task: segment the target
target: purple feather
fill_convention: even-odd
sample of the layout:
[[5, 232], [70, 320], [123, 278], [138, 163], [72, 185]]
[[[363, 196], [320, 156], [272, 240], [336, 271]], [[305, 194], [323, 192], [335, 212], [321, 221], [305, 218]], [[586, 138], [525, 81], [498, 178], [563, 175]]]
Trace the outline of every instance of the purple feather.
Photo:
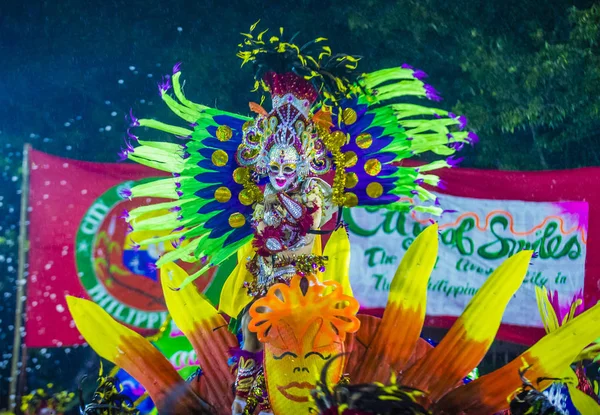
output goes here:
[[424, 79], [428, 77], [427, 73], [421, 70], [415, 70], [413, 73], [413, 77], [416, 79], [420, 80]]
[[121, 219], [125, 219], [125, 220], [129, 218], [129, 212], [126, 208], [119, 217]]
[[461, 131], [464, 130], [464, 129], [468, 123], [466, 116], [462, 115], [460, 116], [459, 116], [457, 120], [458, 120], [459, 124], [459, 128]]
[[450, 168], [451, 167], [455, 167], [461, 163], [464, 158], [465, 157], [456, 158], [451, 156], [446, 159], [446, 161]]
[[176, 73], [180, 72], [181, 68], [182, 62], [177, 62], [173, 67], [173, 74], [177, 74]]
[[128, 159], [128, 154], [129, 154], [127, 150], [122, 148], [121, 151], [118, 152], [119, 159], [117, 160], [120, 162], [124, 161]]
[[181, 207], [180, 206], [176, 206], [171, 208], [170, 207], [169, 212], [177, 212], [181, 211]]
[[431, 100], [434, 101], [442, 101], [442, 97], [440, 96], [438, 92], [433, 86], [426, 84], [424, 87], [426, 93], [426, 97]]
[[133, 115], [133, 111], [131, 108], [130, 111], [129, 116], [131, 124], [129, 125], [132, 127], [136, 127], [140, 126], [139, 119]]
[[162, 80], [159, 84], [158, 82], [159, 95], [161, 96], [167, 92], [172, 87], [171, 80], [169, 77], [162, 76]]
[[414, 67], [412, 67], [412, 66], [405, 63], [403, 64], [402, 64], [401, 68], [406, 69], [414, 69]]
[[132, 193], [131, 189], [127, 188], [120, 189], [118, 193], [120, 197], [124, 199], [128, 199], [132, 197]]
[[467, 138], [470, 144], [473, 145], [474, 145], [479, 142], [479, 138], [477, 134], [473, 132], [469, 132]]
[[424, 184], [424, 179], [420, 178], [418, 179], [417, 179], [413, 182], [416, 184], [420, 186]]
[[135, 142], [139, 141], [139, 140], [138, 136], [135, 135], [131, 133], [130, 128], [128, 128], [127, 131], [127, 136], [131, 139], [137, 141]]

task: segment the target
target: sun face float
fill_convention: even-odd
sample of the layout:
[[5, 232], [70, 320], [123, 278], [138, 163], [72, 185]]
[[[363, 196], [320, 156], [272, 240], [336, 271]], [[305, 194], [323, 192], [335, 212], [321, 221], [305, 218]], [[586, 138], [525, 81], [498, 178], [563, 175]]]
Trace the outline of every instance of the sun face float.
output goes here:
[[[585, 348], [600, 336], [600, 305], [595, 306], [553, 330], [537, 343], [504, 367], [464, 385], [460, 382], [481, 361], [493, 342], [507, 304], [524, 279], [532, 255], [532, 251], [523, 251], [506, 260], [487, 280], [440, 343], [434, 348], [419, 337], [425, 317], [427, 283], [437, 258], [438, 240], [437, 225], [432, 225], [416, 238], [398, 267], [391, 286], [388, 302], [382, 318], [357, 314], [358, 305], [347, 289], [347, 234], [340, 228], [332, 237], [328, 251], [337, 260], [321, 275], [294, 276], [290, 284], [273, 285], [265, 297], [255, 302], [250, 311], [251, 320], [249, 326], [265, 343], [264, 384], [255, 384], [245, 410], [250, 414], [263, 396], [269, 395], [273, 414], [320, 413], [308, 390], [316, 385], [324, 368], [328, 364], [326, 384], [335, 385], [345, 373], [352, 383], [388, 382], [391, 377], [407, 391], [421, 391], [407, 395], [427, 414], [492, 414], [507, 409], [511, 400], [521, 391], [523, 369], [529, 379], [535, 379], [539, 390], [548, 387], [554, 379], [563, 378], [570, 365]], [[80, 331], [90, 345], [101, 356], [126, 370], [145, 387], [162, 414], [184, 414], [197, 413], [230, 414], [234, 397], [231, 387], [235, 378], [228, 364], [229, 350], [239, 346], [237, 338], [227, 330], [227, 321], [191, 284], [178, 291], [172, 289], [188, 276], [175, 264], [167, 264], [160, 269], [165, 298], [173, 319], [195, 348], [203, 373], [189, 384], [182, 380], [168, 360], [145, 339], [117, 322], [93, 302], [68, 296], [69, 308]], [[313, 390], [317, 398], [324, 388]], [[248, 367], [241, 358], [237, 364]]]

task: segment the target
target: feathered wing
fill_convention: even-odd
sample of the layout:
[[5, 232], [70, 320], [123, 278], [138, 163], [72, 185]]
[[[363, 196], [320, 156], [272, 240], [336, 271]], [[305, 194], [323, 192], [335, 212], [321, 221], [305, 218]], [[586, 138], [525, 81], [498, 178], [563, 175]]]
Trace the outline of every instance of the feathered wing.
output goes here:
[[[137, 119], [132, 116], [132, 127], [143, 127], [168, 133], [188, 140], [184, 144], [144, 141], [129, 133], [140, 145], [136, 147], [128, 146], [124, 153], [129, 159], [153, 168], [172, 173], [173, 178], [159, 179], [131, 188], [124, 194], [129, 197], [154, 197], [168, 199], [172, 201], [140, 207], [129, 212], [127, 219], [134, 230], [170, 230], [170, 235], [150, 240], [133, 242], [141, 245], [163, 241], [170, 241], [176, 249], [164, 255], [157, 262], [157, 266], [179, 260], [190, 262], [205, 258], [205, 266], [184, 281], [184, 285], [201, 275], [211, 266], [218, 265], [251, 239], [252, 231], [249, 222], [258, 189], [252, 187], [249, 169], [239, 166], [234, 156], [241, 141], [243, 124], [251, 118], [206, 107], [189, 101], [183, 94], [179, 80], [181, 73], [176, 65], [172, 78], [159, 86], [162, 98], [173, 112], [188, 123], [193, 129], [174, 126], [150, 119]], [[145, 213], [165, 210], [165, 213], [145, 220]], [[172, 82], [175, 98], [167, 94]]]
[[[404, 65], [400, 67], [381, 70], [360, 76], [348, 98], [331, 107], [331, 120], [326, 120], [320, 124], [325, 129], [326, 145], [332, 150], [337, 172], [334, 183], [334, 197], [341, 206], [381, 206], [392, 210], [407, 211], [413, 209], [438, 215], [442, 212], [434, 195], [422, 186], [426, 185], [439, 186], [440, 179], [430, 172], [436, 169], [455, 166], [460, 160], [450, 157], [466, 143], [475, 143], [478, 139], [474, 133], [465, 131], [466, 119], [443, 110], [401, 101], [416, 97], [437, 101], [441, 100], [435, 89], [421, 80], [428, 75], [423, 72]], [[427, 152], [432, 152], [437, 155], [447, 157], [418, 167], [404, 167], [402, 161]], [[412, 202], [416, 195], [420, 203]]]

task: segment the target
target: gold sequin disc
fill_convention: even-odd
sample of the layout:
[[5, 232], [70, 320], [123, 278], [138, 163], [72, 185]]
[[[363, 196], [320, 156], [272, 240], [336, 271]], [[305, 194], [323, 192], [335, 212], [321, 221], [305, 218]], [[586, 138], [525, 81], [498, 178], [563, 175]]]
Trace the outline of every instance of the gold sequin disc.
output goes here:
[[334, 150], [339, 148], [346, 143], [346, 136], [343, 132], [338, 130], [331, 134], [329, 138], [329, 142], [327, 144], [330, 148]]
[[359, 148], [364, 149], [368, 149], [371, 145], [373, 140], [371, 135], [368, 133], [362, 133], [356, 137], [356, 143]]
[[368, 196], [374, 199], [379, 198], [383, 193], [383, 187], [380, 183], [374, 182], [372, 182], [367, 185], [366, 192]]
[[351, 108], [347, 108], [343, 110], [342, 117], [343, 122], [347, 125], [350, 125], [356, 122], [357, 118], [357, 115], [355, 110]]
[[244, 189], [239, 193], [238, 198], [240, 202], [241, 203], [246, 206], [247, 206], [251, 205], [254, 201], [252, 197], [251, 198], [250, 193], [248, 190]]
[[346, 167], [349, 168], [355, 166], [358, 160], [356, 153], [353, 151], [349, 151], [344, 154]]
[[245, 216], [240, 213], [234, 213], [229, 216], [229, 225], [233, 228], [239, 228], [243, 226], [245, 226], [244, 225], [246, 221]]
[[365, 164], [364, 168], [366, 173], [372, 176], [375, 176], [381, 172], [382, 166], [380, 161], [376, 159], [369, 159]]
[[250, 176], [248, 169], [244, 167], [239, 167], [234, 170], [233, 174], [233, 178], [236, 184], [242, 184], [251, 177]]
[[215, 190], [214, 195], [215, 200], [216, 200], [221, 203], [225, 203], [229, 201], [230, 200], [232, 195], [230, 190], [226, 187], [222, 186]]
[[351, 192], [347, 192], [344, 196], [344, 206], [347, 207], [353, 207], [357, 205], [358, 204], [358, 200], [357, 195]]
[[228, 155], [225, 151], [219, 149], [214, 151], [211, 157], [211, 160], [214, 165], [218, 167], [221, 167], [226, 165], [228, 161], [229, 156]]
[[345, 187], [350, 189], [354, 187], [355, 187], [358, 182], [358, 177], [355, 172], [351, 172], [346, 174]]
[[233, 136], [232, 130], [229, 126], [225, 125], [222, 125], [217, 128], [216, 132], [216, 136], [218, 140], [223, 141], [227, 141], [232, 138], [232, 134]]

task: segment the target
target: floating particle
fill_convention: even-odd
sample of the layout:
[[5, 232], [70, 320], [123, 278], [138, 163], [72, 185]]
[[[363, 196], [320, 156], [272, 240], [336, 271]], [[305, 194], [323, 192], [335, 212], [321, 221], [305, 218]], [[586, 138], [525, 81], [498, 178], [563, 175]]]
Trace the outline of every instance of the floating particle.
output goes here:
[[147, 75], [148, 78], [152, 78], [153, 76], [153, 74], [149, 73]]
[[112, 126], [108, 125], [104, 128], [106, 132], [107, 131], [111, 131], [112, 130]]
[[124, 80], [123, 79], [119, 79], [118, 82], [118, 84], [123, 84], [124, 82]]
[[83, 189], [82, 191], [81, 189], [81, 194], [84, 195], [88, 193], [88, 190], [87, 189]]
[[146, 100], [144, 99], [140, 99], [140, 103], [143, 104], [147, 103], [146, 102]]
[[69, 122], [65, 122], [64, 125], [66, 127], [68, 127], [72, 124]]
[[71, 145], [68, 145], [65, 147], [67, 151], [68, 149], [69, 151], [72, 150], [72, 146]]
[[43, 140], [44, 143], [47, 143], [51, 141], [51, 139], [47, 137], [46, 136]]
[[99, 132], [104, 132], [104, 128], [102, 127], [100, 127], [99, 130]]
[[136, 70], [135, 69], [135, 66], [129, 66], [129, 70], [132, 71]]
[[82, 119], [82, 117], [83, 116], [80, 115], [76, 116], [76, 120], [78, 120], [78, 121]]
[[56, 304], [56, 311], [60, 313], [64, 312], [65, 310], [64, 306], [62, 304], [58, 304], [57, 306]]
[[16, 176], [12, 176], [11, 179], [12, 182], [16, 182], [18, 179], [18, 177]]
[[117, 115], [117, 113], [118, 112], [115, 111], [111, 112], [111, 116], [113, 116], [113, 117]]
[[36, 134], [32, 133], [30, 133], [29, 137], [31, 138], [35, 138], [36, 136]]
[[183, 30], [183, 29], [180, 25], [178, 28], [177, 26], [177, 31], [181, 33]]
[[111, 103], [111, 101], [110, 100], [106, 100], [105, 103], [106, 105], [110, 105]]

